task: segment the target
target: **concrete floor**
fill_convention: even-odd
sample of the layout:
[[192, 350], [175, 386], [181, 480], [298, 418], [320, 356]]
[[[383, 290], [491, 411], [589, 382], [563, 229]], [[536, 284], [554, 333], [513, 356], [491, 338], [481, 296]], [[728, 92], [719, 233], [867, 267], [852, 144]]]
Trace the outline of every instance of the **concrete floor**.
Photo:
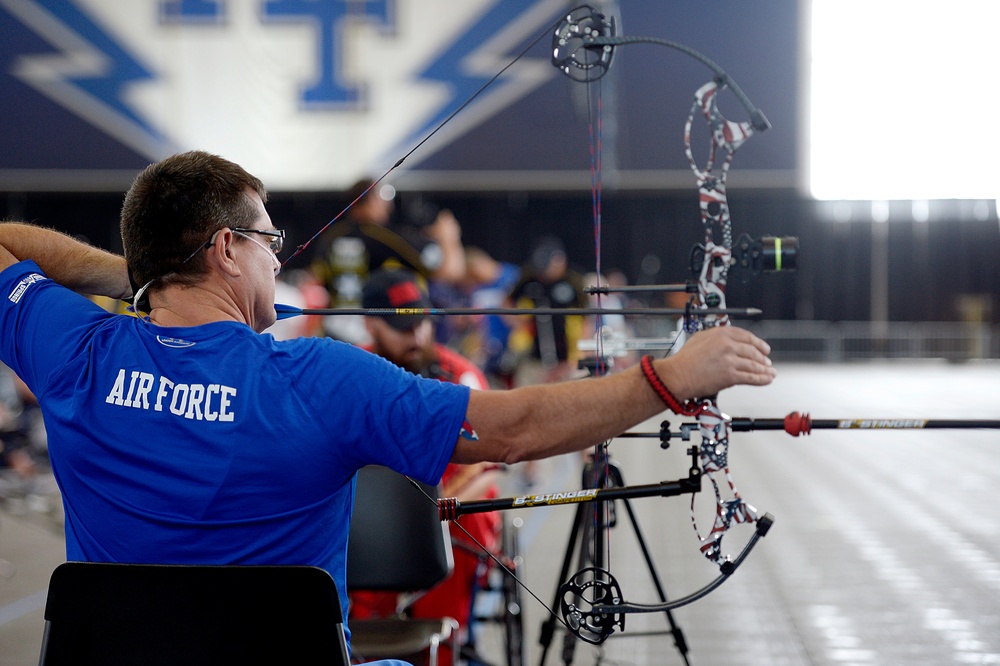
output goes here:
[[65, 543], [58, 522], [50, 520], [47, 514], [37, 512], [19, 501], [0, 504], [0, 666], [22, 666], [38, 664], [43, 626], [43, 612], [48, 579], [55, 567], [65, 560]]
[[[779, 432], [735, 433], [731, 447], [730, 467], [744, 500], [776, 516], [775, 526], [733, 578], [703, 600], [673, 613], [690, 646], [689, 663], [702, 666], [757, 665], [924, 665], [1000, 663], [1000, 521], [995, 494], [1000, 485], [1000, 432], [940, 430], [863, 432], [819, 431], [798, 440]], [[733, 389], [720, 396], [723, 409], [734, 417], [780, 418], [792, 410], [811, 412], [814, 418], [1000, 418], [1000, 365], [988, 363], [952, 364], [928, 362], [849, 365], [782, 365], [775, 385], [762, 389]], [[43, 513], [0, 510], [0, 666], [37, 664], [46, 582], [53, 568], [63, 559], [63, 541]], [[640, 526], [670, 598], [679, 597], [703, 585], [718, 571], [698, 553], [687, 498], [632, 500]], [[511, 512], [523, 521], [524, 581], [546, 604], [552, 603], [574, 511], [560, 507]], [[664, 615], [628, 616], [625, 630], [599, 647], [576, 643], [573, 664], [684, 664], [670, 636], [648, 636], [668, 628]], [[681, 442], [662, 452], [653, 440], [616, 440], [611, 451], [629, 485], [684, 477], [687, 463]], [[646, 565], [638, 554], [633, 530], [619, 508], [619, 525], [610, 531], [611, 567], [628, 601], [655, 602]], [[580, 457], [570, 456], [539, 464], [538, 491], [572, 490], [580, 486]], [[537, 633], [548, 612], [536, 602], [525, 598], [529, 663], [538, 663]], [[485, 656], [498, 655], [500, 637], [486, 630], [480, 644]], [[743, 528], [725, 539], [726, 550], [737, 551], [749, 533]], [[546, 664], [562, 663], [562, 633], [558, 631]], [[658, 430], [659, 418], [641, 429]], [[516, 469], [508, 477], [513, 488], [517, 480]]]

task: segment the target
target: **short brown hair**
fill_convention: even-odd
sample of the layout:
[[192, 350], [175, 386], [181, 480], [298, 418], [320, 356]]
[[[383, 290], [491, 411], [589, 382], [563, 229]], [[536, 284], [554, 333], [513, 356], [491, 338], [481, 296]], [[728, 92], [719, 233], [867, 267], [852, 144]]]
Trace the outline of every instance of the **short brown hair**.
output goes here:
[[144, 169], [136, 178], [126, 195], [121, 214], [121, 232], [125, 258], [136, 282], [141, 286], [155, 279], [175, 274], [178, 281], [184, 281], [185, 276], [200, 275], [204, 270], [204, 262], [197, 256], [185, 265], [185, 261], [218, 230], [227, 227], [246, 227], [255, 219], [257, 212], [246, 195], [247, 188], [256, 192], [265, 203], [267, 194], [262, 182], [238, 165], [219, 156], [200, 151], [191, 151], [169, 157]]

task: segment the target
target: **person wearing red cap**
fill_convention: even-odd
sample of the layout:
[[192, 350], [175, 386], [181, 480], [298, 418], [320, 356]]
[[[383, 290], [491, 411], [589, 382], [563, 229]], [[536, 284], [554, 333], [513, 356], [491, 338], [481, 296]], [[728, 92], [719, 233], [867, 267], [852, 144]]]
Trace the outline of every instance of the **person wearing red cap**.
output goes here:
[[[481, 390], [489, 389], [485, 374], [469, 360], [435, 340], [435, 323], [428, 315], [394, 315], [365, 316], [365, 324], [371, 340], [364, 348], [417, 375]], [[455, 566], [452, 575], [413, 604], [413, 617], [451, 617], [458, 620], [464, 643], [472, 642], [468, 630], [473, 599], [483, 555], [469, 537], [493, 552], [497, 547], [501, 520], [498, 514], [492, 512], [464, 516], [450, 525], [452, 539], [459, 547], [454, 550]], [[428, 296], [418, 284], [414, 274], [404, 270], [381, 270], [373, 273], [363, 290], [363, 308], [401, 308], [424, 309], [432, 307]], [[463, 500], [491, 499], [498, 496], [497, 477], [500, 468], [494, 463], [478, 463], [470, 465], [448, 464], [442, 478], [442, 495]], [[390, 613], [395, 610], [395, 598], [386, 601], [383, 594], [365, 593], [352, 595], [354, 616], [377, 615], [382, 607]]]

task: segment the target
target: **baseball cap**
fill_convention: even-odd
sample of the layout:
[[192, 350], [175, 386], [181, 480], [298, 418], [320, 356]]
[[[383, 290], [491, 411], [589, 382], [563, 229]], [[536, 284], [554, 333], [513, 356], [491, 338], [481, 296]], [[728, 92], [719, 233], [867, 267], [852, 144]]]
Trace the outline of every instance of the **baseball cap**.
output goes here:
[[[388, 308], [431, 308], [432, 305], [424, 290], [418, 285], [414, 274], [404, 270], [389, 270], [381, 269], [372, 273], [362, 292], [362, 307], [379, 309]], [[429, 316], [424, 314], [410, 315], [394, 314], [390, 315], [378, 315], [397, 330], [408, 330]]]

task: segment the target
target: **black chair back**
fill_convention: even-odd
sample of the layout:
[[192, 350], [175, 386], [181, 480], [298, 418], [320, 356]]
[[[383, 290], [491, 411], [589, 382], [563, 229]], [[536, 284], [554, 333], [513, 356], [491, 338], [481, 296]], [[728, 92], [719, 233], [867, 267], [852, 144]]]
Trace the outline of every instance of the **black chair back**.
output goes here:
[[369, 466], [359, 471], [348, 549], [347, 582], [349, 590], [374, 590], [408, 592], [427, 590], [446, 578], [455, 566], [447, 523], [441, 522], [435, 500], [439, 498], [437, 488], [419, 483], [427, 496], [423, 495], [407, 478], [385, 467]]
[[312, 566], [197, 566], [114, 564], [69, 562], [58, 566], [51, 578], [45, 612], [46, 623], [40, 666], [135, 665], [176, 665], [195, 666], [227, 663], [349, 664], [337, 587], [328, 572]]

